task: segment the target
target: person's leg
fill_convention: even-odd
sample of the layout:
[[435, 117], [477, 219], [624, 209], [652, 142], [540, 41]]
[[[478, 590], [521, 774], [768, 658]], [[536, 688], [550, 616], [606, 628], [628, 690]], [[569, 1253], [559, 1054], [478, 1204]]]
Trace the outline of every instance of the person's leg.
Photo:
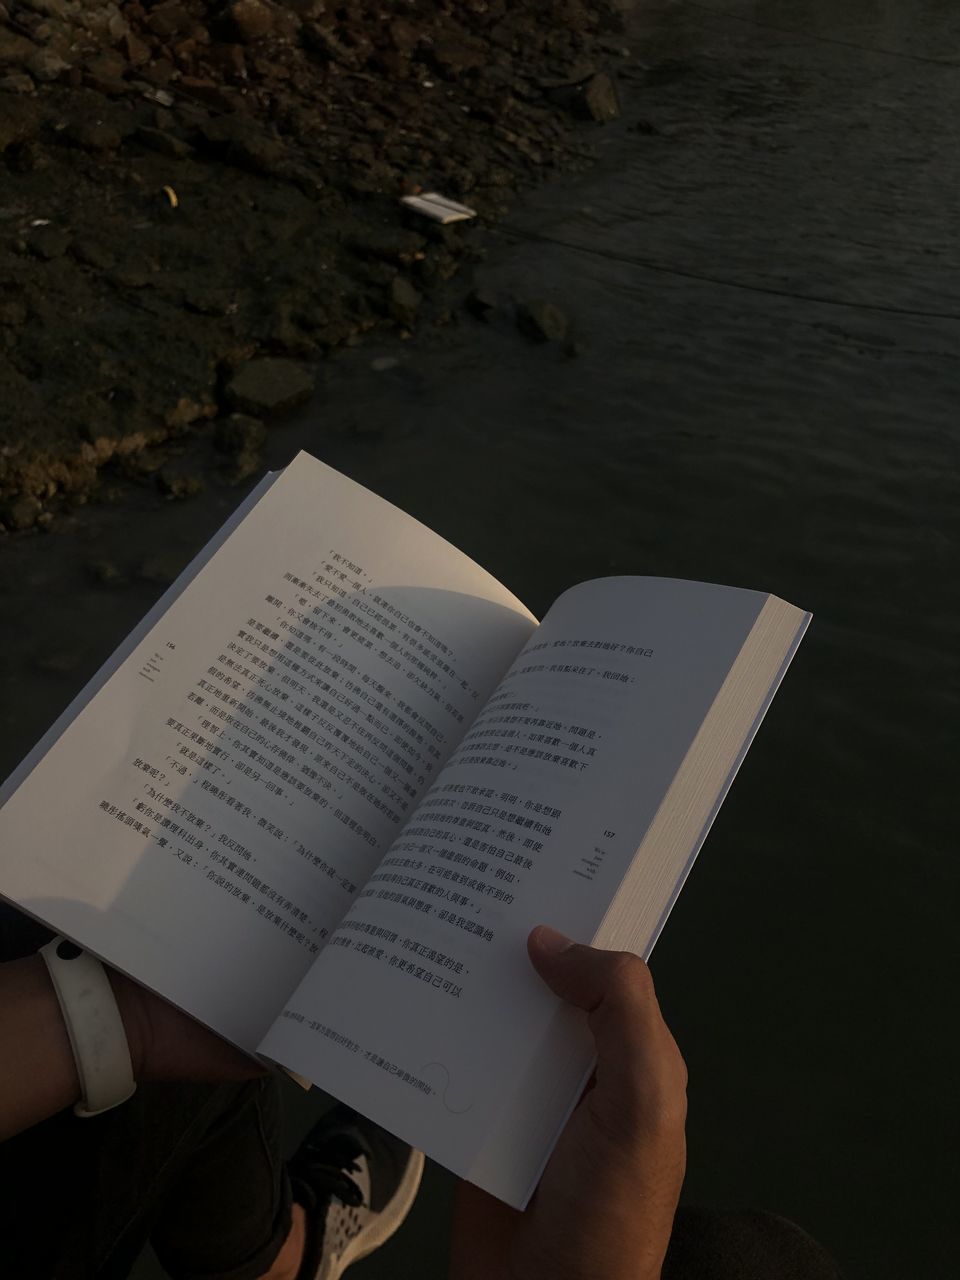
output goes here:
[[164, 1171], [164, 1188], [149, 1238], [161, 1263], [175, 1280], [207, 1280], [252, 1280], [267, 1275], [290, 1234], [293, 1222], [291, 1190], [282, 1157], [279, 1085], [271, 1076], [239, 1090], [203, 1130], [194, 1132]]
[[[0, 1144], [0, 1248], [4, 1274], [42, 1280], [117, 1280], [126, 1277], [147, 1240], [155, 1234], [158, 1250], [172, 1274], [224, 1276], [255, 1280], [269, 1272], [291, 1231], [291, 1192], [280, 1149], [279, 1086], [273, 1077], [231, 1085], [141, 1084], [130, 1100], [102, 1116], [80, 1119], [69, 1109]], [[53, 936], [42, 926], [5, 906], [0, 907], [0, 961], [30, 954]]]
[[838, 1266], [817, 1241], [795, 1224], [775, 1214], [761, 1211], [723, 1212], [683, 1206], [677, 1213], [662, 1273], [662, 1280], [843, 1280]]
[[277, 1139], [278, 1085], [272, 1078], [228, 1086], [180, 1085], [143, 1085], [127, 1103], [100, 1117], [80, 1120], [67, 1111], [0, 1145], [0, 1232], [5, 1274], [60, 1280], [118, 1280], [126, 1276], [149, 1238], [174, 1277], [203, 1276], [255, 1280], [268, 1273], [291, 1229], [290, 1191]]
[[[66, 1280], [119, 1280], [127, 1275], [151, 1234], [159, 1233], [161, 1248], [170, 1248], [170, 1267], [182, 1266], [184, 1273], [237, 1275], [237, 1280], [253, 1280], [267, 1271], [290, 1229], [289, 1190], [279, 1150], [271, 1144], [276, 1085], [272, 1080], [232, 1085], [142, 1085], [129, 1101], [104, 1115], [82, 1120], [68, 1110], [0, 1145], [0, 1236], [8, 1274]], [[191, 1203], [178, 1196], [175, 1183], [183, 1178], [191, 1190]], [[191, 1263], [191, 1231], [196, 1231], [197, 1265]], [[228, 1158], [218, 1159], [218, 1143]]]

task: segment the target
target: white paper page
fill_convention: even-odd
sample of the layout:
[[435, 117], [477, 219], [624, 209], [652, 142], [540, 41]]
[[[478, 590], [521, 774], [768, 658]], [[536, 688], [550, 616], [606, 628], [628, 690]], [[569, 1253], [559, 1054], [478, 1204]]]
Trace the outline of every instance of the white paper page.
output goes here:
[[760, 593], [665, 579], [607, 579], [574, 588], [555, 604], [360, 896], [263, 1044], [265, 1050], [470, 1181], [521, 1208], [592, 1061], [593, 1048], [582, 1017], [560, 1004], [535, 975], [526, 954], [526, 936], [536, 923], [549, 923], [579, 940], [591, 941], [657, 809], [767, 598]]
[[101, 691], [75, 718], [0, 811], [0, 893], [248, 1049], [256, 1044], [471, 719], [536, 624], [530, 613], [486, 572], [413, 519], [307, 455], [301, 453], [118, 667]]

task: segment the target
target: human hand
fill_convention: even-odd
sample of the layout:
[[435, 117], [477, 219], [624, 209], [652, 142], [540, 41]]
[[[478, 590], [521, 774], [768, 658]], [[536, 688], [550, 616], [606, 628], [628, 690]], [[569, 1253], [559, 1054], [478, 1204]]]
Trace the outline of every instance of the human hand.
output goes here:
[[659, 1280], [685, 1170], [686, 1069], [673, 1037], [662, 1018], [647, 965], [637, 956], [574, 944], [565, 950], [550, 950], [570, 940], [540, 925], [528, 937], [528, 952], [536, 970], [555, 993], [588, 1013], [597, 1049], [597, 1069], [559, 1140], [531, 1202], [522, 1213], [466, 1182], [459, 1183], [454, 1215], [450, 1265], [452, 1280]]
[[198, 1081], [211, 1082], [248, 1079], [266, 1074], [266, 1068], [174, 1006], [115, 970], [107, 970], [127, 1035], [135, 1081]]

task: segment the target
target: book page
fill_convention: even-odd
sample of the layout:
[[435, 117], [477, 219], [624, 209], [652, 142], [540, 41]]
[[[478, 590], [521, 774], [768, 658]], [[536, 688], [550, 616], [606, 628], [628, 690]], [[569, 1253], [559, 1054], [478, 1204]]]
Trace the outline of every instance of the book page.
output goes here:
[[467, 1179], [521, 1208], [564, 1119], [592, 1066], [593, 1048], [582, 1018], [551, 995], [532, 969], [526, 954], [526, 936], [536, 923], [548, 923], [583, 941], [591, 941], [668, 789], [767, 598], [761, 593], [662, 579], [606, 579], [569, 590], [550, 610], [359, 896], [263, 1045], [265, 1053], [297, 1070]]
[[249, 1050], [253, 1049], [531, 631], [533, 616], [486, 572], [415, 520], [303, 453], [269, 487], [221, 547], [155, 611], [155, 621], [93, 685], [98, 689], [41, 758], [16, 774], [18, 785], [0, 812], [0, 893]]

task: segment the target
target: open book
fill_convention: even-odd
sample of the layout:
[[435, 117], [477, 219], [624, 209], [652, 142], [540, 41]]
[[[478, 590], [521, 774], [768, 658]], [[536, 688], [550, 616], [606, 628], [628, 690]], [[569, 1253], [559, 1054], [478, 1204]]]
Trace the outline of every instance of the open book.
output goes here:
[[266, 477], [0, 789], [0, 894], [241, 1046], [299, 1073], [466, 1179], [523, 1209], [595, 1063], [585, 1015], [555, 998], [533, 970], [524, 945], [530, 928], [544, 921], [583, 941], [648, 956], [810, 617], [765, 593], [669, 579], [616, 577], [579, 584], [558, 598], [541, 623], [498, 581], [423, 525], [303, 452], [284, 471]]

